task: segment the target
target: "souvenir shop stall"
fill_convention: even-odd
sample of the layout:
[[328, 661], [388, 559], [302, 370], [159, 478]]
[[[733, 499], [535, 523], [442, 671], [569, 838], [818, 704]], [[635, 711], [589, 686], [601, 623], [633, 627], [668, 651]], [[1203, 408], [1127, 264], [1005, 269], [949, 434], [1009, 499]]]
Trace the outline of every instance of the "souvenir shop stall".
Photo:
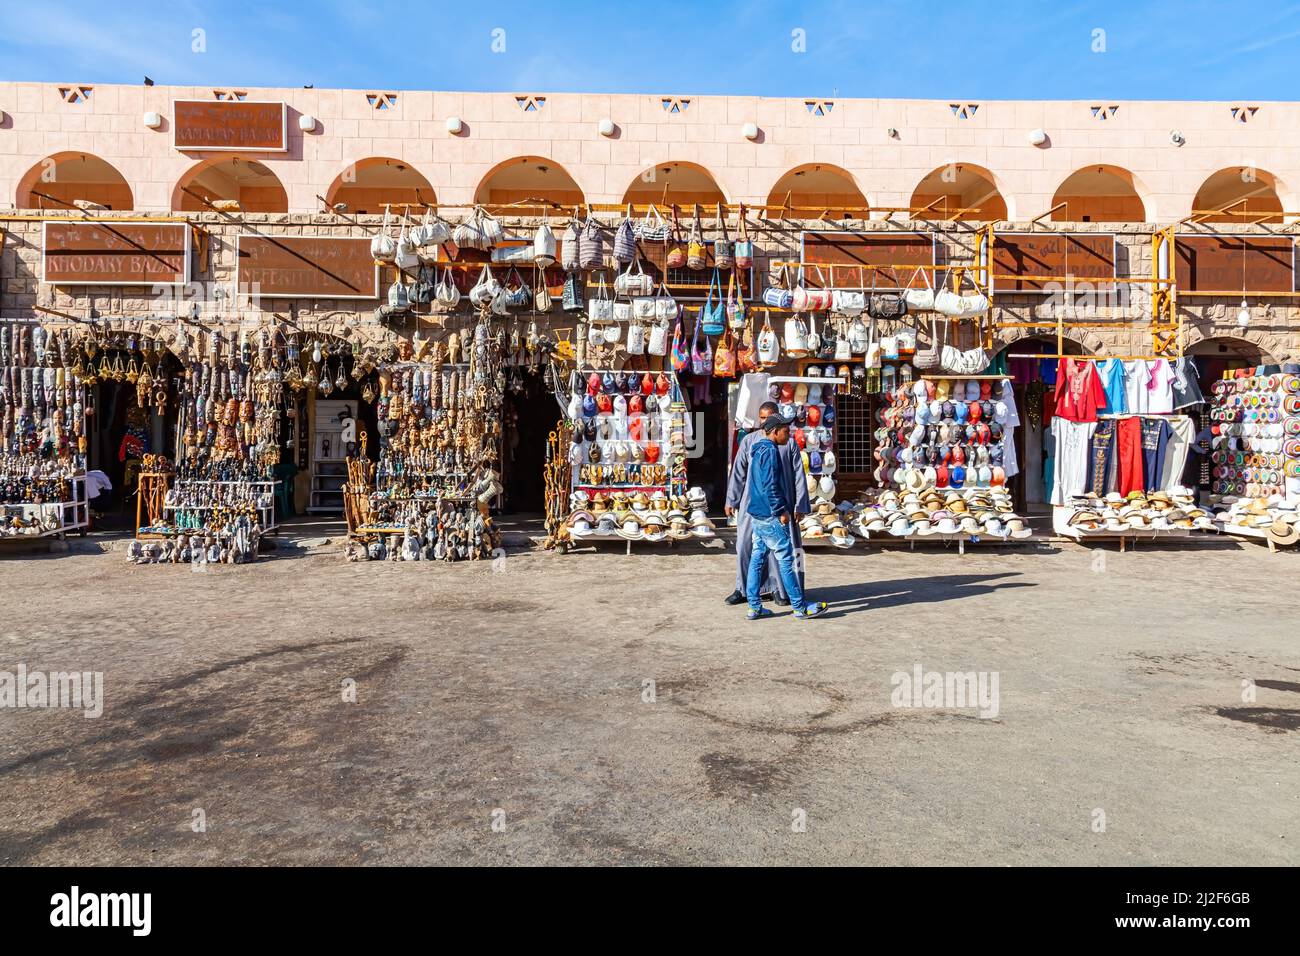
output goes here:
[[1075, 539], [1116, 538], [1123, 549], [1128, 543], [1145, 538], [1187, 537], [1196, 530], [1213, 530], [1213, 522], [1184, 481], [1184, 472], [1196, 435], [1194, 420], [1181, 411], [1204, 403], [1196, 377], [1182, 359], [1098, 360], [1063, 358], [1058, 363], [1050, 428], [1053, 439], [1050, 482], [1055, 532]]
[[1244, 368], [1212, 384], [1210, 419], [1211, 423], [1210, 458], [1213, 479], [1211, 500], [1216, 508], [1215, 520], [1225, 534], [1265, 541], [1271, 549], [1294, 546], [1300, 539], [1300, 400], [1300, 365]]
[[67, 330], [49, 329], [34, 321], [0, 321], [0, 547], [7, 540], [65, 536], [70, 530], [84, 533], [89, 521], [89, 507], [85, 490], [87, 385], [80, 376], [84, 369]]
[[[183, 373], [155, 388], [153, 401], [174, 401], [177, 412], [176, 456], [147, 455], [141, 475], [136, 538], [127, 554], [134, 563], [247, 563], [256, 559], [263, 536], [276, 530], [277, 467], [281, 457], [280, 434], [286, 391], [305, 388], [296, 336], [286, 338], [272, 327], [194, 330], [179, 320], [170, 348], [182, 363]], [[315, 384], [315, 367], [309, 360], [308, 371]]]
[[349, 534], [348, 560], [433, 561], [475, 560], [490, 557], [500, 541], [488, 508], [502, 490], [498, 471], [502, 434], [503, 383], [501, 330], [493, 330], [485, 313], [463, 339], [455, 332], [444, 342], [430, 343], [418, 338], [388, 348], [363, 388], [363, 396], [373, 396], [377, 417], [378, 461], [372, 463], [365, 453], [371, 437], [363, 432], [340, 435], [346, 447], [348, 480], [343, 490]]

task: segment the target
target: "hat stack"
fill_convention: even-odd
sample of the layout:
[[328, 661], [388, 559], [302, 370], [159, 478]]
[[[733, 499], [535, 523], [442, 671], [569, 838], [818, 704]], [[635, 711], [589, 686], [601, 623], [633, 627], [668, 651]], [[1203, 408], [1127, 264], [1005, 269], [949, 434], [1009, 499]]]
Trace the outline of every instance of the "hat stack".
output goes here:
[[1141, 533], [1187, 533], [1194, 530], [1214, 530], [1213, 520], [1207, 512], [1196, 505], [1194, 496], [1180, 493], [1132, 491], [1126, 496], [1114, 491], [1103, 497], [1093, 493], [1077, 496], [1071, 500], [1069, 513], [1064, 518], [1065, 526], [1075, 534], [1111, 536]]
[[[780, 401], [780, 414], [791, 421], [791, 439], [800, 450], [806, 474], [810, 499], [833, 501], [836, 491], [835, 476], [838, 465], [834, 450], [836, 416], [834, 383], [813, 383], [772, 384], [773, 400]], [[806, 371], [809, 378], [823, 378], [822, 370], [814, 367]], [[835, 368], [827, 365], [824, 376], [832, 378], [836, 376]]]
[[947, 537], [962, 536], [974, 538], [1023, 539], [1031, 535], [1027, 520], [1015, 513], [1010, 494], [1004, 488], [951, 490], [943, 491], [931, 488], [920, 492], [886, 490], [873, 502], [865, 502], [855, 506], [857, 531], [865, 537], [888, 534], [897, 537]]
[[1004, 441], [1007, 429], [1018, 421], [1013, 403], [1003, 400], [1001, 385], [990, 380], [958, 379], [924, 379], [886, 391], [890, 403], [877, 411], [874, 456], [878, 464], [874, 472], [877, 485], [917, 491], [930, 487], [951, 490], [1003, 488], [1006, 482]]
[[1265, 537], [1276, 546], [1291, 546], [1300, 541], [1300, 512], [1295, 501], [1289, 501], [1276, 494], [1269, 498], [1237, 499], [1231, 505], [1215, 514], [1214, 519], [1226, 533], [1254, 537]]
[[1300, 375], [1280, 370], [1275, 366], [1262, 366], [1229, 373], [1233, 376], [1214, 383], [1210, 416], [1215, 434], [1211, 448], [1212, 482], [1211, 489], [1215, 499], [1230, 502], [1237, 498], [1261, 498], [1300, 493]]

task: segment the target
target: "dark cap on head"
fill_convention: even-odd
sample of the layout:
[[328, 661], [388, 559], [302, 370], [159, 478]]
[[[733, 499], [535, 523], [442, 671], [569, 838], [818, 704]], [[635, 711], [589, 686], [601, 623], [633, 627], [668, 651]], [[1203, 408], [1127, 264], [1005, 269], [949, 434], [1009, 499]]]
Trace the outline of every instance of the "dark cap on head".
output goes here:
[[790, 419], [784, 418], [778, 414], [771, 414], [762, 424], [762, 428], [765, 434], [770, 434], [784, 427], [788, 427], [791, 423]]

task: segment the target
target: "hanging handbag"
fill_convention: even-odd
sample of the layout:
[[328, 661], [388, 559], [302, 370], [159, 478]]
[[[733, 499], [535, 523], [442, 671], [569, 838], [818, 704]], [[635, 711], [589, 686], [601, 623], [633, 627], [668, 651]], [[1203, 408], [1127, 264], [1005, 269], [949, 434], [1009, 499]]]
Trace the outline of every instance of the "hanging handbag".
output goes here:
[[774, 365], [780, 361], [781, 353], [779, 338], [770, 323], [770, 316], [765, 311], [763, 326], [757, 338], [757, 349], [759, 361], [766, 366]]
[[[505, 303], [508, 308], [525, 308], [533, 304], [533, 296], [532, 291], [524, 281], [522, 276], [516, 268], [512, 267], [508, 276], [505, 291]], [[515, 283], [513, 288], [510, 283], [512, 279]]]
[[702, 349], [699, 343], [701, 331], [701, 323], [697, 316], [691, 345], [690, 362], [692, 374], [706, 376], [712, 373], [712, 351], [708, 334], [704, 335]]
[[929, 344], [924, 348], [918, 348], [912, 359], [913, 366], [919, 371], [932, 371], [941, 368], [941, 350], [939, 340], [940, 328], [943, 327], [946, 331], [947, 321], [932, 317], [930, 324]]
[[655, 298], [655, 310], [656, 318], [671, 322], [678, 317], [680, 310], [678, 303], [668, 290], [665, 283], [661, 282]]
[[719, 341], [713, 355], [712, 371], [713, 377], [728, 378], [734, 378], [736, 374], [736, 367], [737, 361], [730, 331], [728, 329]]
[[419, 259], [415, 244], [410, 237], [406, 220], [404, 216], [395, 251], [394, 262], [398, 269], [405, 271], [416, 268], [419, 264]]
[[385, 262], [391, 262], [395, 256], [396, 248], [396, 243], [389, 233], [390, 223], [390, 210], [386, 205], [381, 232], [372, 238], [370, 249], [372, 257], [377, 260]]
[[452, 235], [453, 243], [460, 249], [480, 249], [485, 247], [485, 239], [481, 229], [481, 208], [476, 206], [470, 217], [455, 228]]
[[583, 281], [581, 275], [576, 272], [569, 272], [564, 283], [562, 298], [562, 306], [564, 311], [585, 312]]
[[442, 277], [438, 284], [435, 294], [438, 304], [449, 310], [455, 307], [459, 302], [461, 294], [454, 280], [452, 269], [448, 267], [444, 272]]
[[807, 345], [807, 350], [810, 355], [816, 356], [821, 352], [822, 340], [821, 336], [817, 331], [815, 314], [809, 314], [808, 321], [808, 332], [805, 340]]
[[479, 278], [468, 294], [472, 304], [479, 305], [489, 303], [501, 288], [499, 281], [494, 277], [489, 266], [485, 264]]
[[867, 327], [859, 317], [854, 319], [849, 328], [848, 337], [853, 354], [865, 354], [871, 340]]
[[533, 240], [533, 262], [540, 267], [544, 268], [554, 264], [556, 260], [557, 246], [556, 238], [547, 221], [544, 219], [537, 229]]
[[690, 352], [683, 326], [681, 315], [679, 313], [675, 326], [671, 349], [671, 364], [674, 371], [680, 373], [688, 371], [690, 367]]
[[691, 232], [687, 245], [686, 262], [687, 268], [698, 271], [707, 268], [706, 248], [703, 241], [698, 211], [692, 223]]
[[545, 270], [538, 268], [537, 281], [533, 298], [533, 310], [540, 313], [549, 313], [553, 307], [553, 301], [545, 280]]
[[670, 227], [659, 212], [654, 203], [650, 203], [644, 217], [636, 226], [636, 235], [644, 241], [663, 242], [670, 236]]
[[387, 297], [389, 308], [400, 310], [408, 308], [409, 304], [408, 290], [399, 275], [389, 288]]
[[794, 295], [790, 289], [791, 285], [786, 267], [776, 267], [775, 274], [769, 273], [769, 284], [762, 296], [764, 304], [781, 309], [789, 309], [793, 307]]
[[[928, 311], [934, 309], [935, 295], [931, 282], [928, 271], [918, 268], [909, 282], [903, 294], [909, 311]], [[914, 284], [918, 274], [922, 277], [925, 284], [924, 288], [915, 288]]]
[[605, 344], [612, 345], [618, 343], [621, 337], [622, 326], [617, 322], [611, 321], [604, 325], [602, 331], [602, 336]]
[[617, 322], [631, 322], [633, 318], [633, 309], [632, 302], [625, 298], [619, 298], [616, 293], [613, 305], [613, 320]]
[[654, 286], [652, 277], [644, 273], [639, 258], [629, 262], [625, 271], [620, 273], [614, 278], [614, 292], [630, 296], [645, 295], [650, 295], [653, 291]]
[[852, 355], [852, 350], [850, 341], [845, 333], [844, 326], [847, 320], [841, 319], [836, 325], [836, 333], [834, 343], [833, 359], [836, 361], [847, 361], [851, 359]]
[[[726, 309], [722, 297], [720, 277], [718, 270], [714, 268], [706, 299], [700, 311], [699, 320], [703, 325], [703, 330], [706, 336], [722, 334], [726, 323]], [[714, 298], [715, 287], [717, 292], [717, 299]]]
[[713, 246], [713, 260], [715, 268], [726, 270], [732, 269], [734, 262], [731, 242], [727, 234], [725, 217], [719, 206], [718, 222], [722, 233], [721, 238], [715, 239]]
[[762, 366], [756, 342], [757, 337], [754, 333], [751, 321], [746, 327], [742, 335], [742, 339], [737, 352], [737, 370], [743, 374], [758, 372]]
[[604, 268], [604, 232], [594, 218], [589, 216], [581, 230], [578, 251], [580, 268], [591, 270], [595, 270]]
[[745, 209], [742, 203], [739, 210], [739, 236], [733, 247], [734, 266], [738, 269], [751, 269], [753, 265], [753, 244], [748, 238]]
[[649, 355], [662, 356], [667, 355], [668, 345], [668, 333], [669, 323], [667, 319], [660, 319], [653, 324], [650, 329], [646, 350]]
[[795, 313], [787, 318], [785, 322], [784, 350], [787, 355], [794, 358], [803, 357], [808, 354], [807, 328], [800, 313]]
[[575, 217], [570, 222], [565, 232], [564, 239], [560, 250], [562, 266], [567, 273], [577, 271], [580, 267], [579, 251], [581, 231], [580, 221]]
[[880, 368], [882, 363], [881, 356], [881, 344], [876, 335], [876, 320], [872, 319], [864, 351], [864, 368]]
[[434, 249], [451, 238], [451, 230], [447, 223], [440, 217], [434, 215], [431, 207], [426, 207], [422, 223], [411, 231], [412, 240], [419, 249]]
[[593, 322], [607, 322], [613, 320], [613, 302], [609, 297], [603, 274], [599, 280], [596, 295], [587, 301], [587, 311], [589, 320]]
[[409, 300], [415, 304], [429, 304], [433, 298], [435, 287], [435, 271], [428, 266], [420, 265], [416, 280], [409, 291]]
[[733, 330], [743, 329], [746, 325], [746, 310], [743, 298], [743, 291], [736, 279], [735, 273], [733, 271], [729, 276], [727, 304], [726, 309], [728, 324]]
[[613, 244], [613, 259], [620, 264], [630, 265], [637, 257], [636, 237], [631, 217], [631, 211], [629, 206], [628, 216], [622, 220], [615, 233]]
[[629, 325], [626, 345], [626, 349], [629, 355], [641, 355], [645, 353], [646, 347], [646, 337], [644, 325], [634, 319]]
[[503, 238], [504, 229], [500, 221], [489, 214], [480, 207], [479, 212], [479, 228], [485, 249], [493, 247]]
[[899, 320], [907, 314], [907, 306], [903, 296], [896, 293], [879, 293], [875, 292], [877, 273], [873, 268], [872, 292], [867, 301], [867, 311], [870, 317], [879, 320]]
[[681, 268], [686, 265], [687, 259], [686, 245], [682, 237], [681, 227], [676, 206], [672, 206], [672, 213], [672, 241], [666, 255], [666, 268], [670, 269]]

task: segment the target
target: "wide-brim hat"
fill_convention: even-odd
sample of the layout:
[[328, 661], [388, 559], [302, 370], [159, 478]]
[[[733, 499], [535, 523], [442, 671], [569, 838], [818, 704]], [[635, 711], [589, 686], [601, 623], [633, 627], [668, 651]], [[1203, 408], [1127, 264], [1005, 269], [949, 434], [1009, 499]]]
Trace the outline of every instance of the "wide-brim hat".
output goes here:
[[711, 538], [715, 536], [713, 523], [706, 518], [702, 520], [697, 518], [692, 520], [690, 533], [696, 537], [705, 538]]
[[1275, 545], [1287, 546], [1292, 545], [1300, 541], [1300, 530], [1295, 523], [1283, 520], [1279, 518], [1271, 523], [1267, 530], [1268, 539]]
[[848, 549], [852, 547], [855, 542], [855, 540], [845, 527], [841, 526], [831, 530], [831, 544], [837, 547]]
[[643, 538], [643, 531], [639, 524], [631, 520], [627, 520], [618, 528], [618, 534], [630, 540], [639, 540]]
[[692, 535], [692, 531], [690, 526], [684, 516], [670, 519], [670, 523], [667, 533], [668, 537], [679, 540], [689, 539]]

